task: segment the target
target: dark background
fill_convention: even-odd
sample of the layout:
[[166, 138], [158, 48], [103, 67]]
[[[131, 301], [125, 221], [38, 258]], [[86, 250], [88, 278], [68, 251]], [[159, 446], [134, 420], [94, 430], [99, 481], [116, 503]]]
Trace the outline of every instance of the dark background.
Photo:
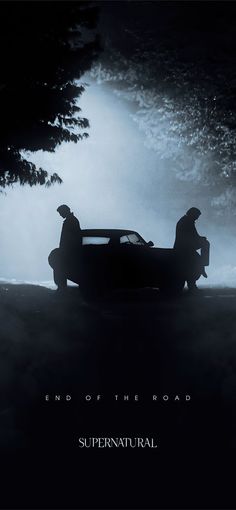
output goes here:
[[[64, 298], [50, 290], [32, 286], [1, 287], [2, 310], [18, 325], [18, 337], [15, 329], [5, 327], [5, 336], [1, 348], [5, 355], [5, 368], [12, 374], [11, 385], [2, 372], [3, 399], [7, 402], [1, 421], [2, 480], [1, 507], [7, 508], [234, 508], [235, 501], [232, 464], [235, 450], [235, 330], [234, 323], [236, 298], [231, 291], [207, 290], [199, 297], [188, 297], [187, 292], [179, 299], [163, 299], [156, 290], [121, 292], [99, 301], [83, 302], [78, 289], [71, 289]], [[79, 449], [76, 445], [77, 437], [155, 437], [160, 446], [156, 449]], [[72, 395], [72, 402], [45, 402], [45, 394]], [[114, 401], [112, 397], [117, 394], [140, 395], [139, 403]], [[191, 402], [170, 402], [175, 394], [181, 395], [191, 394]], [[171, 396], [168, 403], [150, 401], [152, 394]], [[86, 394], [101, 394], [101, 402], [83, 402]], [[12, 333], [15, 345], [12, 351]]]
[[[236, 362], [235, 339], [235, 290], [205, 289], [200, 297], [190, 298], [184, 293], [180, 299], [162, 299], [156, 291], [122, 293], [97, 302], [83, 302], [78, 289], [71, 289], [65, 298], [45, 288], [3, 285], [1, 289], [1, 363], [2, 401], [1, 414], [2, 486], [0, 496], [1, 508], [235, 508], [232, 462], [235, 451], [235, 372]], [[214, 126], [220, 126], [221, 134], [230, 117], [229, 133], [220, 165], [211, 167], [206, 179], [195, 188], [195, 182], [184, 181], [178, 189], [179, 196], [194, 187], [195, 196], [214, 197], [228, 189], [234, 191], [234, 173], [232, 168], [228, 177], [222, 174], [220, 166], [234, 162], [235, 68], [235, 4], [216, 2], [98, 2], [101, 11], [98, 29], [101, 33], [104, 50], [100, 60], [106, 74], [112, 68], [110, 85], [124, 91], [135, 83], [123, 77], [127, 69], [139, 71], [135, 86], [168, 91], [172, 100], [182, 104], [195, 86], [195, 113], [200, 112], [200, 125], [206, 125], [205, 96], [212, 105], [217, 97], [217, 107], [209, 118], [206, 152], [214, 139]], [[75, 436], [153, 436], [160, 440], [160, 448], [156, 450], [80, 450], [74, 446]], [[191, 404], [149, 404], [148, 397], [153, 394], [191, 394]], [[71, 404], [44, 403], [45, 393], [70, 393], [75, 396]], [[110, 403], [113, 393], [143, 395], [143, 403]], [[104, 402], [88, 405], [77, 401], [77, 394], [99, 393], [105, 396]], [[218, 213], [222, 225], [231, 218], [230, 228], [234, 228], [234, 202], [224, 216], [224, 205], [213, 210], [212, 215]], [[201, 136], [194, 150], [202, 155]], [[164, 57], [159, 61], [153, 53], [158, 51]], [[151, 67], [146, 75], [147, 65], [151, 61]], [[123, 79], [116, 79], [119, 71]], [[219, 155], [217, 146], [214, 157]], [[183, 68], [186, 72], [183, 84]]]

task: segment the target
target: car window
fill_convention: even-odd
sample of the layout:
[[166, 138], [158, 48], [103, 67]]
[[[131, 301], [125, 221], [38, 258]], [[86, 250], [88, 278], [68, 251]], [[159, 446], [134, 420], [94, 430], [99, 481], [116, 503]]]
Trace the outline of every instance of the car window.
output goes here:
[[120, 244], [128, 244], [141, 245], [145, 245], [145, 242], [137, 235], [138, 234], [132, 233], [120, 237]]
[[82, 244], [85, 245], [106, 245], [109, 243], [110, 239], [110, 237], [91, 236], [90, 236], [83, 236], [82, 240]]

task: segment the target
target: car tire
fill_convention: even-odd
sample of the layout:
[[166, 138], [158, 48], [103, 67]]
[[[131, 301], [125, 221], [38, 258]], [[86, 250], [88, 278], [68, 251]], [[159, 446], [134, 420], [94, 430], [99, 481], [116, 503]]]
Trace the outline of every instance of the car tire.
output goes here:
[[111, 289], [103, 283], [95, 282], [92, 283], [88, 282], [81, 282], [79, 285], [80, 290], [83, 297], [87, 300], [98, 300], [106, 296], [106, 295]]
[[163, 295], [168, 296], [177, 296], [181, 294], [184, 288], [185, 284], [185, 280], [180, 280], [178, 281], [170, 282], [166, 282], [162, 284], [159, 286], [159, 290]]

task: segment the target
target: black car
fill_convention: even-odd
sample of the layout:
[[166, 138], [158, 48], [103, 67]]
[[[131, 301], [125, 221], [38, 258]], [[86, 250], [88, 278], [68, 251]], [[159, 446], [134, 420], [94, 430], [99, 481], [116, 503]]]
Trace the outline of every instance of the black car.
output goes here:
[[[147, 242], [136, 232], [131, 230], [111, 229], [87, 229], [82, 231], [82, 244], [80, 257], [76, 259], [65, 268], [67, 279], [79, 284], [81, 291], [85, 294], [93, 294], [120, 288], [140, 288], [149, 287], [158, 288], [163, 291], [181, 291], [185, 285], [186, 275], [185, 267], [173, 249], [165, 248], [156, 248], [152, 241]], [[54, 249], [49, 256], [49, 264], [54, 268], [60, 253], [60, 249]], [[201, 274], [201, 268], [199, 263], [199, 278]]]

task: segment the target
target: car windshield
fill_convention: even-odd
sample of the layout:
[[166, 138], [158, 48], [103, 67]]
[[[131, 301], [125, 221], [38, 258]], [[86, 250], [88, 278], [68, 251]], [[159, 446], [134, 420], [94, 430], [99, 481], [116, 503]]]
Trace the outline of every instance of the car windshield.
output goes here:
[[146, 244], [144, 240], [135, 233], [129, 233], [131, 234], [127, 234], [120, 237], [120, 244], [126, 244], [139, 245], [143, 246]]

